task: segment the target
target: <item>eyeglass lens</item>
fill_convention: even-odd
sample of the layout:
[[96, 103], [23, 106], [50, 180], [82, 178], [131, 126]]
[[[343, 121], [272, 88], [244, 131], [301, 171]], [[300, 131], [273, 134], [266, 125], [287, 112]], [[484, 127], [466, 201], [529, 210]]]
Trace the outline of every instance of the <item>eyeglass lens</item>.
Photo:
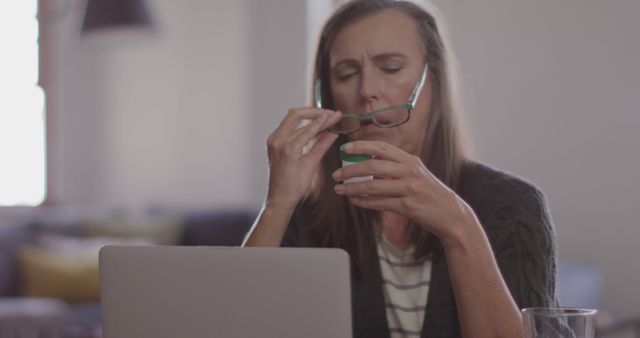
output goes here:
[[406, 107], [389, 107], [389, 108], [378, 110], [366, 115], [349, 114], [344, 116], [338, 123], [328, 130], [339, 133], [347, 133], [357, 131], [365, 121], [371, 120], [376, 125], [383, 128], [396, 126], [404, 123], [408, 120], [410, 112]]

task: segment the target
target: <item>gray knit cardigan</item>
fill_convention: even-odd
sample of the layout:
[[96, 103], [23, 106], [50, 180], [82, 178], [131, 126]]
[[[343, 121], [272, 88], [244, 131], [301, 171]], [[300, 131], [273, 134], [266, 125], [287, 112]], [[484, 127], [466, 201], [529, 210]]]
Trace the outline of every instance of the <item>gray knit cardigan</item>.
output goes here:
[[[463, 172], [460, 188], [457, 192], [473, 209], [480, 221], [489, 239], [503, 277], [515, 301], [520, 308], [536, 306], [555, 306], [556, 238], [543, 194], [531, 184], [513, 176], [476, 163], [470, 163]], [[460, 337], [460, 332], [455, 300], [443, 250], [438, 248], [433, 255], [431, 279], [421, 338], [445, 338]], [[378, 259], [373, 259], [371, 268], [363, 278], [352, 279], [352, 302], [354, 338], [389, 338], [390, 334], [386, 317], [381, 274]], [[281, 246], [315, 247], [319, 244], [305, 226], [304, 216], [297, 211], [289, 224]]]

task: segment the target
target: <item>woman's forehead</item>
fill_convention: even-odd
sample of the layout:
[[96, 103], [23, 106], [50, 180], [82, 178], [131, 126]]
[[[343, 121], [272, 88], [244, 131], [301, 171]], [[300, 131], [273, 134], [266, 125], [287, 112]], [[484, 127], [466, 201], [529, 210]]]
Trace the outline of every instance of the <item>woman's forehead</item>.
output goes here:
[[390, 9], [378, 12], [346, 26], [336, 35], [329, 52], [332, 65], [345, 59], [361, 60], [365, 58], [372, 58], [378, 55], [392, 53], [404, 54], [408, 57], [419, 56], [422, 50], [420, 39], [413, 19], [401, 11]]

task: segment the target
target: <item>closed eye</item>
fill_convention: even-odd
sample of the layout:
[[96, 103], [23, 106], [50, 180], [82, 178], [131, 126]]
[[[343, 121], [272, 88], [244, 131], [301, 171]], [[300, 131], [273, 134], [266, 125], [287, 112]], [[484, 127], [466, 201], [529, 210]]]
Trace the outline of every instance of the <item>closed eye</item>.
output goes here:
[[353, 71], [349, 72], [346, 72], [338, 74], [336, 74], [336, 78], [340, 81], [345, 81], [347, 80], [358, 73], [357, 71]]
[[344, 60], [333, 66], [332, 72], [335, 79], [339, 81], [345, 81], [360, 71], [360, 66], [357, 61], [349, 59], [348, 60]]
[[382, 71], [385, 73], [390, 74], [394, 74], [398, 72], [403, 68], [401, 67], [385, 67], [387, 68], [382, 68]]

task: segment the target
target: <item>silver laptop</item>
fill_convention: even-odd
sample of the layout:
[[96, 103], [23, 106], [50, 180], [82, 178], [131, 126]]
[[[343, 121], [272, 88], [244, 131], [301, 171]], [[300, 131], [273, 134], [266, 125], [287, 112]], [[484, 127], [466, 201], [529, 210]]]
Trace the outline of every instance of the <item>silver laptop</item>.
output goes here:
[[256, 248], [149, 246], [144, 247], [124, 246], [106, 246], [100, 252], [101, 306], [104, 338], [248, 338], [252, 337], [275, 338], [348, 338], [352, 337], [349, 259], [345, 251], [337, 249], [295, 248]]

